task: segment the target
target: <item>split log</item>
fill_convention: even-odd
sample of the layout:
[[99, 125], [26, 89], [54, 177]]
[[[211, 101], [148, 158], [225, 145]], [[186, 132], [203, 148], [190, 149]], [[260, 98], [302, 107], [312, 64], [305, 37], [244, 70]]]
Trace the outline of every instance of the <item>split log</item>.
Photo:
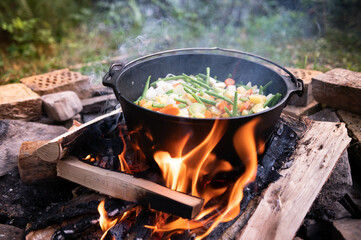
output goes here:
[[254, 213], [241, 233], [239, 239], [293, 239], [303, 220], [313, 202], [331, 173], [333, 168], [350, 141], [344, 124], [327, 122], [313, 122], [307, 131], [301, 139], [296, 149], [291, 157], [294, 161], [291, 167], [283, 170], [280, 173], [283, 177], [268, 187], [265, 191], [261, 200]]
[[45, 140], [43, 141], [23, 142], [20, 149], [18, 160], [18, 167], [21, 180], [25, 183], [33, 183], [38, 182], [43, 180], [47, 180], [56, 178], [56, 163], [52, 163], [46, 162], [40, 159], [35, 153], [38, 148], [48, 142]]
[[353, 72], [348, 70], [340, 69], [333, 69], [333, 70], [317, 76], [313, 78], [312, 84], [313, 94], [315, 98], [318, 102], [323, 103], [335, 108], [347, 110], [357, 113], [361, 113], [361, 106], [360, 102], [361, 96], [361, 72]]
[[70, 150], [68, 146], [78, 138], [88, 127], [101, 121], [109, 117], [115, 116], [121, 113], [121, 109], [117, 109], [109, 113], [96, 118], [82, 125], [59, 136], [48, 142], [39, 148], [36, 152], [37, 156], [43, 160], [49, 162], [54, 162], [66, 156], [69, 151]]
[[107, 170], [84, 163], [74, 157], [68, 157], [68, 158], [58, 162], [57, 167], [58, 176], [69, 180], [89, 188], [95, 190], [113, 197], [136, 203], [154, 209], [174, 214], [181, 217], [188, 218], [194, 218], [202, 208], [204, 200], [196, 197], [190, 196], [186, 194], [171, 190], [158, 184], [123, 173]]

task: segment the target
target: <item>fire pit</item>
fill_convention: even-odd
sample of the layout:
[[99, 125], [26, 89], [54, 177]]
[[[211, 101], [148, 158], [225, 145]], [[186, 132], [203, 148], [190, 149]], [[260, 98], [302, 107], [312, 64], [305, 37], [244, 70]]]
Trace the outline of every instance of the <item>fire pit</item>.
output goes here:
[[[138, 203], [146, 207], [139, 208], [129, 203], [124, 203], [115, 211], [108, 207], [104, 208], [100, 205], [99, 210], [103, 216], [105, 236], [121, 237], [128, 236], [152, 239], [170, 236], [174, 239], [187, 239], [191, 237], [210, 239], [222, 239], [226, 236], [235, 238], [243, 228], [242, 237], [255, 234], [253, 227], [260, 222], [264, 223], [263, 218], [268, 218], [266, 226], [272, 228], [272, 224], [279, 224], [276, 234], [284, 234], [290, 238], [294, 235], [308, 209], [322, 186], [317, 183], [326, 181], [328, 174], [337, 160], [343, 149], [347, 144], [344, 128], [340, 124], [303, 122], [283, 117], [269, 141], [263, 155], [258, 161], [257, 176], [254, 182], [245, 186], [244, 190], [231, 191], [246, 172], [245, 168], [231, 169], [224, 168], [217, 174], [213, 174], [211, 178], [207, 178], [207, 173], [200, 180], [204, 189], [197, 187], [199, 192], [210, 187], [216, 194], [220, 188], [224, 192], [206, 203], [216, 211], [214, 216], [210, 211], [205, 214], [201, 214], [190, 220], [178, 217], [176, 211], [171, 214], [149, 210], [148, 206], [152, 204], [152, 200], [148, 198], [148, 204], [140, 201]], [[58, 175], [88, 187], [112, 196], [111, 190], [119, 185], [119, 179], [113, 182], [107, 178], [113, 173], [89, 164], [112, 168], [113, 164], [104, 164], [113, 162], [108, 158], [109, 152], [102, 157], [99, 153], [90, 151], [86, 143], [101, 138], [107, 141], [108, 136], [114, 136], [109, 129], [120, 132], [127, 151], [115, 156], [126, 161], [117, 165], [116, 170], [133, 170], [135, 176], [145, 178], [167, 186], [167, 182], [160, 177], [162, 173], [151, 167], [147, 170], [136, 172], [138, 162], [134, 161], [137, 148], [129, 148], [130, 133], [125, 130], [124, 122], [120, 122], [117, 128], [107, 125], [105, 129], [103, 120], [96, 124], [99, 136], [93, 135], [92, 127], [97, 121], [87, 125], [84, 131], [69, 143], [61, 146], [69, 149], [72, 154], [78, 156], [83, 162], [72, 157], [65, 157], [57, 163]], [[239, 212], [228, 218], [223, 222], [218, 220], [217, 225], [213, 224], [222, 213], [220, 209], [228, 207], [224, 203], [233, 192], [238, 193], [243, 196], [236, 205]], [[68, 231], [55, 232], [57, 237], [70, 237], [78, 233], [72, 225], [62, 227]], [[114, 196], [126, 199], [136, 191], [136, 187], [128, 182], [128, 189], [122, 192], [122, 196]], [[265, 225], [256, 227], [256, 234], [260, 234], [261, 238], [267, 239], [268, 233], [262, 230]], [[341, 147], [331, 153], [324, 150], [335, 144]], [[168, 199], [163, 202], [160, 210], [167, 212]], [[330, 134], [336, 136], [337, 141], [325, 141]], [[299, 197], [299, 185], [308, 197]], [[68, 137], [80, 130], [81, 126], [69, 133]], [[295, 221], [292, 227], [284, 223]], [[84, 172], [83, 164], [87, 165], [86, 169], [91, 169]], [[267, 187], [272, 180], [277, 182]], [[106, 200], [106, 206], [113, 200]], [[259, 197], [263, 189], [263, 199]], [[283, 176], [279, 179], [278, 170]], [[171, 199], [173, 191], [167, 197]], [[80, 149], [88, 149], [82, 153]], [[213, 169], [213, 165], [205, 170]], [[309, 181], [317, 177], [317, 181]], [[95, 226], [88, 222], [88, 226]], [[97, 143], [96, 148], [102, 145]], [[304, 189], [304, 184], [309, 184]], [[299, 139], [296, 147], [296, 139]], [[102, 173], [103, 170], [110, 173]], [[319, 168], [309, 167], [311, 165]]]

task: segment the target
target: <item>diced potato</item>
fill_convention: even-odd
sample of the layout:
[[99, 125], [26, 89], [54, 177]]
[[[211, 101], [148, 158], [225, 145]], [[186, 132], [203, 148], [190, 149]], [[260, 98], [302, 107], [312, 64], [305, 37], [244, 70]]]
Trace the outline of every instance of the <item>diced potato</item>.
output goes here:
[[242, 86], [241, 86], [237, 88], [237, 92], [242, 95], [246, 93], [247, 90]]
[[152, 108], [153, 101], [150, 101], [150, 100], [146, 102], [142, 107], [149, 109], [153, 109]]
[[187, 109], [185, 108], [181, 109], [180, 110], [180, 111], [178, 115], [178, 116], [185, 117], [189, 117], [189, 114]]
[[232, 92], [228, 90], [226, 90], [224, 94], [224, 96], [225, 96], [233, 100], [234, 98], [234, 92]]
[[243, 110], [242, 112], [242, 116], [248, 115], [249, 113], [249, 111], [247, 110]]
[[230, 117], [226, 112], [221, 115], [221, 116], [225, 118]]
[[250, 95], [249, 98], [252, 103], [256, 104], [260, 103], [264, 103], [266, 101], [266, 97], [264, 95], [254, 94], [252, 95]]
[[264, 110], [263, 105], [263, 103], [257, 103], [257, 104], [253, 106], [252, 111], [255, 113], [257, 113]]
[[212, 86], [215, 87], [223, 89], [227, 86], [226, 85], [224, 82], [217, 82]]
[[205, 118], [205, 115], [203, 113], [197, 112], [193, 114], [192, 113], [191, 117], [196, 118]]
[[155, 99], [156, 99], [157, 102], [164, 104], [166, 104], [168, 99], [168, 96], [164, 94], [160, 94], [162, 95], [157, 95]]
[[212, 115], [219, 116], [220, 116], [222, 112], [216, 107], [215, 106], [211, 106], [209, 109]]

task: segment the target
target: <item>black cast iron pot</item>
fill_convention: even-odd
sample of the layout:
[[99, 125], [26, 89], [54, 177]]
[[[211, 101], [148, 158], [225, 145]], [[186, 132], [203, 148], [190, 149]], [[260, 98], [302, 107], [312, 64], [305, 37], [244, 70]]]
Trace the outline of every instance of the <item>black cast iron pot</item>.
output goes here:
[[[232, 140], [235, 131], [241, 126], [255, 118], [259, 118], [259, 123], [256, 127], [255, 132], [256, 139], [266, 141], [270, 135], [273, 128], [279, 119], [281, 113], [291, 96], [296, 93], [299, 95], [303, 94], [303, 81], [298, 79], [286, 69], [264, 58], [255, 55], [234, 50], [217, 48], [193, 48], [172, 50], [144, 56], [125, 65], [116, 63], [111, 66], [109, 72], [103, 77], [103, 84], [112, 88], [122, 107], [128, 129], [138, 133], [133, 135], [133, 140], [137, 142], [148, 158], [152, 158], [154, 152], [158, 150], [170, 151], [169, 144], [181, 139], [189, 133], [190, 137], [183, 152], [187, 152], [201, 143], [211, 130], [216, 119], [198, 119], [174, 116], [152, 111], [141, 107], [133, 103], [141, 94], [148, 76], [151, 75], [151, 82], [170, 73], [177, 75], [205, 73], [206, 66], [211, 68], [211, 76], [217, 76], [219, 80], [224, 80], [231, 74], [236, 83], [242, 82], [246, 84], [249, 80], [254, 85], [264, 85], [270, 81], [274, 82], [267, 88], [266, 94], [279, 92], [283, 95], [278, 104], [269, 109], [259, 113], [246, 116], [218, 119], [228, 126], [224, 135], [213, 151], [218, 157], [227, 159], [232, 162], [237, 159], [233, 145]], [[278, 68], [289, 74], [285, 77], [269, 67], [253, 60], [261, 61], [269, 65], [273, 68]]]

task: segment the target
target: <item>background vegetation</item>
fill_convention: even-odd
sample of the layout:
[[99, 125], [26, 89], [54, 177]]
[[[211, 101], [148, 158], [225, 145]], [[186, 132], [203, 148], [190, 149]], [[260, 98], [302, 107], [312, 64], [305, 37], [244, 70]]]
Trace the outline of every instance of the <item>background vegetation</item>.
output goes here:
[[[329, 69], [339, 67], [361, 72], [361, 21], [361, 1], [355, 0], [273, 0], [269, 1], [237, 0], [210, 1], [204, 0], [131, 0], [127, 1], [95, 0], [0, 0], [0, 84], [16, 82], [23, 77], [66, 67], [81, 71], [85, 74], [94, 76], [94, 81], [99, 81], [109, 65], [108, 61], [114, 57], [126, 60], [132, 59], [140, 55], [161, 50], [184, 47], [218, 46], [252, 52], [266, 57], [288, 67], [297, 67], [325, 71]], [[95, 64], [83, 65], [95, 61]]]

